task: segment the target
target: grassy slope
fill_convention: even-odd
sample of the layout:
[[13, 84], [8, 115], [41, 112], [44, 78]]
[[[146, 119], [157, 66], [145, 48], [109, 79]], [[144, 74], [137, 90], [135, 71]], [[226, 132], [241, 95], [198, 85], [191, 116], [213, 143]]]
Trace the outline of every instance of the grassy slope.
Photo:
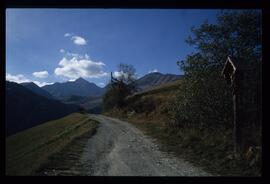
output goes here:
[[[173, 130], [165, 124], [169, 121], [168, 116], [167, 109], [171, 101], [175, 100], [175, 96], [177, 87], [180, 83], [180, 80], [172, 83], [165, 85], [140, 93], [134, 95], [128, 98], [128, 107], [121, 109], [114, 109], [104, 114], [125, 120], [127, 120], [135, 125], [146, 133], [154, 138], [161, 146], [164, 151], [172, 152], [177, 156], [183, 157], [196, 165], [198, 165], [217, 175], [233, 176], [237, 175], [254, 176], [260, 175], [260, 165], [250, 165], [250, 161], [237, 160], [233, 159], [232, 154], [233, 147], [232, 140], [232, 130], [210, 130], [202, 132], [195, 129]], [[130, 111], [135, 108], [135, 113]], [[149, 106], [151, 101], [153, 104]], [[149, 107], [152, 108], [149, 112]]]
[[89, 131], [94, 132], [97, 126], [97, 122], [90, 120], [87, 114], [73, 113], [63, 118], [45, 123], [43, 124], [26, 130], [11, 136], [6, 139], [6, 175], [32, 175], [39, 166], [46, 161], [49, 156], [59, 151], [66, 145], [72, 141], [75, 138]]
[[176, 80], [176, 81], [165, 84], [158, 86], [152, 88], [142, 92], [137, 93], [134, 95], [130, 97], [135, 97], [135, 96], [139, 97], [149, 95], [159, 94], [166, 95], [165, 91], [166, 92], [170, 92], [169, 93], [173, 91], [178, 89], [178, 87], [181, 82], [181, 80]]

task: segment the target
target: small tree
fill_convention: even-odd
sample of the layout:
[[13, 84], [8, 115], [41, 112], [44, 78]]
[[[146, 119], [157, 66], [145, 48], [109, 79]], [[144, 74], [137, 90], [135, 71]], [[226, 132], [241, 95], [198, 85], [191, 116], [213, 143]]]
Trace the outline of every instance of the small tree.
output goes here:
[[121, 63], [118, 67], [118, 71], [114, 73], [115, 77], [111, 72], [111, 87], [106, 93], [103, 98], [104, 109], [106, 110], [110, 110], [114, 107], [123, 107], [125, 104], [125, 98], [129, 95], [136, 91], [136, 87], [135, 80], [136, 80], [135, 73], [136, 72], [135, 68], [131, 65], [129, 65]]
[[135, 68], [131, 65], [120, 63], [118, 66], [118, 70], [117, 74], [114, 79], [117, 79], [112, 82], [112, 85], [117, 84], [115, 85], [120, 85], [120, 89], [121, 87], [127, 94], [125, 95], [129, 95], [135, 91], [136, 91], [136, 86], [135, 82], [136, 78], [135, 74], [136, 72]]

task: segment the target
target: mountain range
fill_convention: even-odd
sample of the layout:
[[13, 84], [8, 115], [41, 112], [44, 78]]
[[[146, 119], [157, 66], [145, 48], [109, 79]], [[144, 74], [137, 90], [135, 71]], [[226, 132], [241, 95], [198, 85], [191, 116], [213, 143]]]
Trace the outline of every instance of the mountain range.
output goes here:
[[[20, 131], [40, 124], [44, 122], [56, 119], [77, 111], [82, 107], [88, 112], [93, 113], [100, 113], [102, 110], [102, 95], [110, 88], [110, 84], [108, 84], [102, 88], [82, 78], [76, 79], [78, 80], [61, 83], [57, 82], [51, 85], [46, 85], [41, 88], [32, 82], [19, 84], [12, 82], [6, 81], [6, 116], [7, 134], [8, 136], [16, 133]], [[156, 72], [154, 73], [150, 73], [135, 81], [138, 91], [143, 91], [156, 86], [174, 81], [179, 79], [183, 76], [170, 74], [163, 74]]]
[[32, 82], [27, 82], [23, 83], [20, 83], [21, 85], [33, 92], [39, 95], [47, 98], [52, 99], [54, 98], [49, 92], [41, 88], [34, 83]]
[[[87, 110], [88, 112], [95, 113], [101, 112], [102, 108], [101, 109], [102, 103], [102, 97], [110, 87], [110, 83], [105, 86], [106, 87], [101, 88], [94, 84], [82, 78], [80, 78], [72, 82], [56, 83], [51, 85], [47, 85], [41, 88], [48, 92], [57, 99], [65, 103], [70, 104], [75, 104], [79, 105]], [[167, 74], [163, 74], [158, 72], [154, 72], [146, 75], [140, 78], [135, 81], [137, 88], [138, 92], [146, 90], [151, 88], [157, 86], [174, 81], [179, 79], [183, 76], [181, 75]]]
[[[55, 98], [61, 100], [68, 100], [72, 95], [76, 96], [89, 97], [101, 97], [108, 89], [110, 85], [111, 84], [109, 84], [102, 88], [93, 83], [86, 80], [82, 78], [78, 78], [78, 79], [74, 81], [70, 81], [62, 83], [57, 82], [51, 85], [46, 85], [41, 88], [45, 90], [49, 93]], [[138, 91], [142, 91], [150, 88], [156, 86], [177, 80], [181, 78], [182, 77], [181, 75], [167, 74], [163, 74], [158, 72], [154, 72], [146, 75], [136, 80], [135, 84], [136, 83]]]
[[98, 87], [96, 84], [89, 82], [86, 80], [82, 78], [78, 78], [78, 79], [74, 81], [70, 81], [62, 83], [57, 82], [51, 85], [46, 85], [41, 88], [45, 90], [48, 92], [57, 99], [63, 100], [68, 98], [72, 95], [81, 96], [102, 96], [105, 91], [104, 92], [103, 88]]

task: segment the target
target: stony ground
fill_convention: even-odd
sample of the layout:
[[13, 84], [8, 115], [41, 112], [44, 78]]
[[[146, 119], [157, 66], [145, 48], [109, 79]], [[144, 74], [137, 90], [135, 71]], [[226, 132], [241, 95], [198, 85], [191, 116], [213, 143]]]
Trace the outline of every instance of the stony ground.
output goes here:
[[46, 164], [41, 167], [37, 174], [38, 175], [77, 175], [100, 176], [210, 176], [210, 174], [184, 160], [175, 157], [167, 153], [161, 152], [156, 144], [150, 138], [146, 136], [139, 130], [127, 122], [124, 122], [117, 119], [111, 118], [101, 115], [90, 115], [92, 119], [96, 120], [100, 122], [99, 126], [95, 135], [93, 136], [87, 134], [75, 140], [68, 146], [60, 152], [52, 156]]

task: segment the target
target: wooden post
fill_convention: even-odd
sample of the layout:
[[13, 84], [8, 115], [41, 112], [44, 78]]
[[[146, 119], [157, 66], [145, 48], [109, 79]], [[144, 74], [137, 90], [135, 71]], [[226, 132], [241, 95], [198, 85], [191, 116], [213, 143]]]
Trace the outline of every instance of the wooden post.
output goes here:
[[236, 67], [235, 63], [228, 56], [228, 58], [223, 69], [222, 74], [224, 76], [228, 83], [230, 83], [232, 87], [233, 100], [234, 124], [233, 134], [234, 146], [234, 150], [235, 156], [238, 156], [238, 153], [240, 153], [242, 148], [242, 141], [243, 143], [242, 136], [242, 131], [241, 129], [243, 118], [241, 102], [241, 90], [242, 76], [241, 69]]
[[234, 127], [233, 131], [234, 143], [234, 152], [237, 157], [239, 152], [241, 152], [242, 144], [242, 137], [241, 124], [242, 120], [241, 105], [240, 98], [241, 98], [239, 82], [240, 83], [241, 74], [240, 72], [242, 71], [236, 70], [234, 74], [234, 80], [232, 80], [233, 93], [233, 97], [234, 115]]
[[233, 112], [234, 118], [233, 122], [234, 126], [233, 130], [234, 152], [237, 157], [245, 151], [251, 146], [253, 146], [253, 141], [249, 139], [249, 136], [253, 136], [253, 128], [257, 128], [260, 126], [261, 118], [261, 113], [262, 109], [261, 105], [262, 101], [261, 86], [261, 71], [260, 60], [259, 63], [251, 62], [252, 61], [244, 62], [240, 57], [236, 63], [236, 60], [231, 60], [229, 56], [223, 68], [222, 73], [228, 83], [231, 84], [232, 89], [233, 101]]

